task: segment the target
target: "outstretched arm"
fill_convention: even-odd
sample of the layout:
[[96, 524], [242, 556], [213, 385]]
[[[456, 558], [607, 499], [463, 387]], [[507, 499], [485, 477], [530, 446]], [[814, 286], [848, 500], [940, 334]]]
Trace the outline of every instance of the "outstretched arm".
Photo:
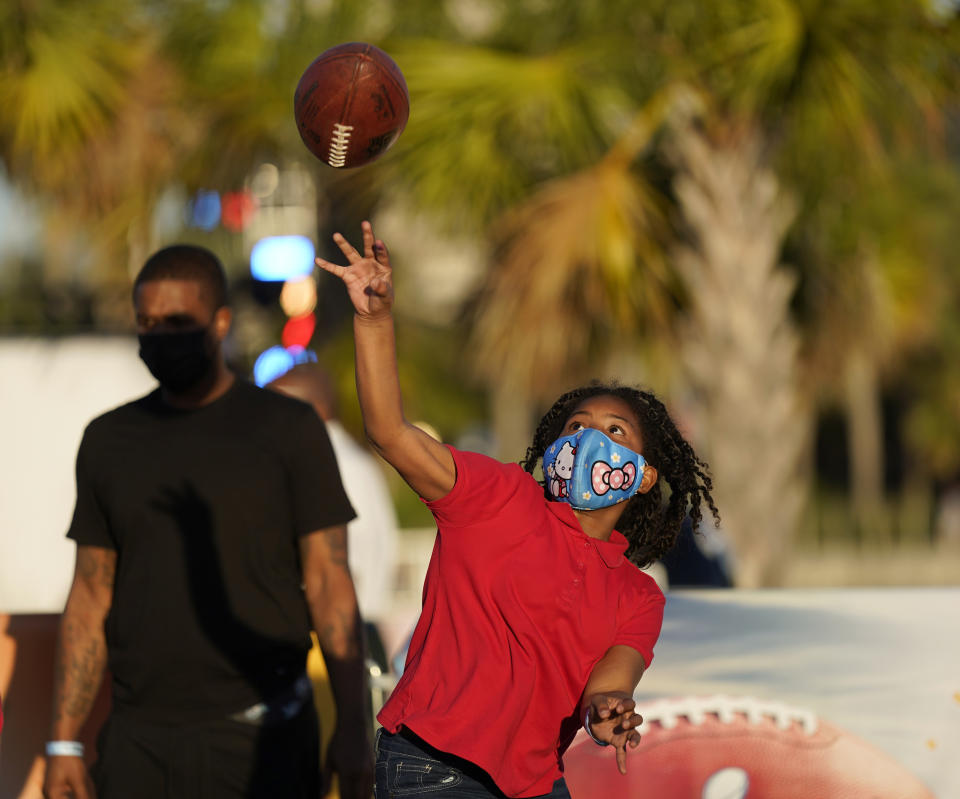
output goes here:
[[634, 648], [623, 645], [612, 646], [602, 659], [594, 666], [584, 691], [580, 707], [580, 716], [582, 723], [589, 712], [590, 733], [598, 740], [615, 746], [617, 765], [620, 772], [626, 775], [626, 748], [628, 743], [633, 749], [640, 743], [640, 736], [636, 729], [643, 721], [642, 717], [634, 712], [635, 705], [633, 693], [645, 669], [643, 657]]
[[406, 420], [403, 413], [396, 358], [395, 338], [392, 310], [394, 296], [389, 255], [383, 242], [375, 239], [370, 222], [362, 222], [363, 251], [362, 255], [338, 233], [332, 237], [347, 259], [349, 266], [340, 266], [318, 258], [317, 265], [344, 281], [355, 310], [354, 324], [357, 391], [367, 437], [381, 456], [396, 469], [408, 484], [425, 500], [434, 500], [443, 497], [454, 487], [456, 472], [452, 455], [446, 447]]
[[[116, 552], [105, 548], [81, 545], [77, 547], [75, 574], [61, 622], [55, 672], [51, 741], [76, 741], [95, 699], [102, 680], [107, 658], [104, 628], [105, 619], [111, 606], [116, 562]], [[95, 793], [82, 757], [73, 755], [49, 756], [43, 793], [49, 799], [93, 799]]]

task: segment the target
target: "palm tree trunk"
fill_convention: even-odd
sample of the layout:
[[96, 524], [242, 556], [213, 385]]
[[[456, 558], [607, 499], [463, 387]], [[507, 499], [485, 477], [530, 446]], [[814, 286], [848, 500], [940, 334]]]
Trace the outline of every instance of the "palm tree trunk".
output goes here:
[[534, 429], [533, 410], [533, 402], [525, 390], [508, 384], [504, 381], [493, 385], [491, 403], [493, 430], [497, 448], [497, 457], [504, 462], [516, 462], [525, 456], [528, 447], [532, 441]]
[[782, 191], [773, 172], [764, 164], [758, 133], [749, 129], [719, 144], [689, 124], [676, 131], [674, 154], [679, 169], [674, 185], [691, 243], [678, 249], [674, 258], [689, 292], [691, 305], [681, 344], [683, 360], [700, 401], [707, 457], [710, 462], [725, 533], [733, 547], [736, 585], [747, 587], [778, 585], [805, 500], [806, 484], [803, 459], [810, 428], [809, 415], [799, 397], [798, 362], [799, 339], [789, 308], [796, 278], [778, 262], [783, 238], [794, 216], [793, 202]]
[[846, 406], [851, 483], [851, 497], [855, 522], [858, 527], [858, 537], [882, 523], [884, 493], [883, 448], [883, 424], [878, 371], [875, 361], [860, 348], [855, 348], [847, 358], [844, 373], [844, 391]]

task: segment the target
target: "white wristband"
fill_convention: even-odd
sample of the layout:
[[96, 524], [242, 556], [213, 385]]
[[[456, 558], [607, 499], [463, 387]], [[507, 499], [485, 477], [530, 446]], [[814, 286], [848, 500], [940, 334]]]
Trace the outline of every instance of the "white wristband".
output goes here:
[[47, 756], [67, 756], [82, 757], [84, 754], [84, 745], [77, 741], [71, 741], [58, 740], [46, 742], [45, 751]]
[[591, 707], [586, 710], [583, 726], [587, 733], [596, 744], [602, 746], [610, 746], [609, 742], [600, 740], [593, 734], [590, 723], [590, 713]]

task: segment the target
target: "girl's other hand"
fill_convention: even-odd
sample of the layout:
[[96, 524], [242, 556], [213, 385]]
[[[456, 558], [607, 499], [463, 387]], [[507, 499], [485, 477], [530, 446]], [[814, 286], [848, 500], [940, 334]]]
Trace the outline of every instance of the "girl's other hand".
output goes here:
[[642, 716], [634, 712], [635, 702], [629, 695], [616, 692], [594, 694], [590, 699], [587, 712], [589, 717], [590, 729], [597, 740], [613, 745], [616, 749], [617, 767], [621, 774], [626, 774], [626, 763], [627, 745], [634, 749], [640, 742], [640, 735], [635, 729], [643, 723]]

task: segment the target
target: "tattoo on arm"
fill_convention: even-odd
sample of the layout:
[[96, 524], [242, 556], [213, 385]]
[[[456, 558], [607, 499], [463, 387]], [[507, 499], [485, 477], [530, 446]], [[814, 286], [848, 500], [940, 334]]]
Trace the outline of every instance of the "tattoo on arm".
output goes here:
[[345, 525], [320, 530], [304, 538], [302, 556], [311, 616], [322, 649], [326, 657], [352, 658], [362, 656], [362, 626], [351, 576], [349, 571], [347, 533]]
[[112, 590], [114, 584], [117, 555], [115, 551], [97, 547], [79, 546], [77, 550], [76, 563], [76, 578], [94, 588]]
[[346, 531], [344, 527], [339, 527], [321, 531], [328, 550], [330, 561], [335, 565], [341, 568], [348, 569], [348, 557]]
[[98, 557], [96, 552], [92, 551], [89, 547], [78, 547], [76, 558], [76, 572], [77, 576], [85, 581], [93, 583], [100, 569], [102, 558]]
[[115, 579], [116, 563], [116, 555], [103, 558], [100, 570], [99, 582], [101, 587], [109, 589], [112, 595]]
[[55, 719], [73, 718], [83, 721], [92, 706], [99, 688], [106, 660], [105, 644], [102, 633], [89, 631], [82, 625], [65, 618], [62, 629], [61, 652], [55, 671]]
[[55, 727], [62, 721], [65, 725], [62, 731], [53, 730], [55, 735], [76, 733], [92, 707], [101, 682], [107, 656], [103, 623], [111, 603], [116, 563], [116, 552], [96, 547], [79, 546], [77, 551], [76, 570], [74, 580], [61, 623], [54, 677], [53, 723]]
[[360, 622], [358, 612], [351, 613], [347, 608], [332, 608], [325, 614], [325, 622], [317, 632], [319, 642], [322, 650], [325, 654], [343, 658], [358, 657], [362, 651], [362, 640], [359, 632], [360, 628]]
[[306, 595], [312, 623], [317, 635], [329, 676], [331, 688], [338, 711], [338, 725], [365, 724], [370, 712], [364, 665], [364, 649], [363, 628], [354, 587], [348, 564], [347, 532], [345, 525], [317, 531], [303, 538], [301, 554]]

